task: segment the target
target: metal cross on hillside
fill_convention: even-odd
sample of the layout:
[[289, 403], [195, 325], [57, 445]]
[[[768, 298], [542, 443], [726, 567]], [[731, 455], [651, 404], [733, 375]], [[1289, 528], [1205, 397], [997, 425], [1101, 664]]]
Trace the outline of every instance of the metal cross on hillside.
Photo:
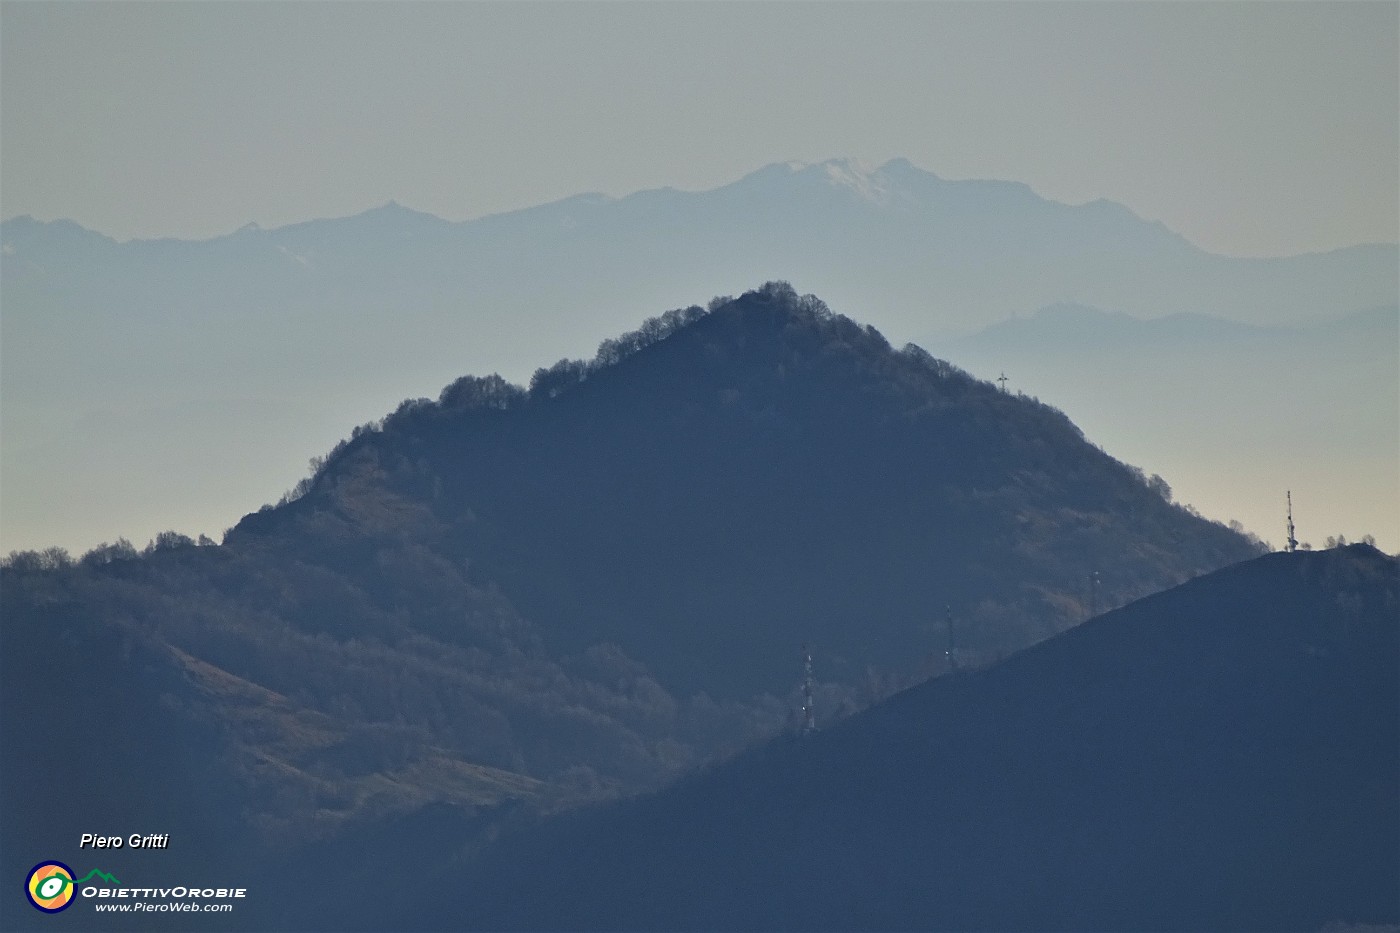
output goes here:
[[1003, 371], [996, 381], [1001, 384], [1001, 391], [1005, 392], [1006, 390], [1005, 384], [1008, 380], [1008, 378]]

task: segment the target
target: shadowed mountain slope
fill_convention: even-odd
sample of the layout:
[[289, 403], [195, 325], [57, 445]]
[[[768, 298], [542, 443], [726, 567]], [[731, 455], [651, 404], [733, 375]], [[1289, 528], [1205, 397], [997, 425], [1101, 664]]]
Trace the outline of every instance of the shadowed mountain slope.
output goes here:
[[478, 863], [457, 863], [432, 910], [405, 908], [404, 923], [423, 928], [627, 929], [1316, 930], [1331, 922], [1393, 924], [1400, 920], [1400, 692], [1400, 584], [1396, 560], [1363, 545], [1323, 552], [1271, 555], [1218, 572], [1109, 613], [982, 672], [939, 678], [815, 735], [773, 743], [654, 796], [564, 817], [504, 843]]

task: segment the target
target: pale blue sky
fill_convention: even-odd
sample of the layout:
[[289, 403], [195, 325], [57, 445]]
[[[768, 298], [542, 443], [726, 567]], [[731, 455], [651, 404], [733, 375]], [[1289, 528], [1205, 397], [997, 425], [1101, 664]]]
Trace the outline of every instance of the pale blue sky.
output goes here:
[[877, 163], [898, 155], [948, 178], [1013, 178], [1058, 201], [1116, 200], [1215, 251], [1238, 255], [1277, 255], [1400, 238], [1399, 73], [1400, 3], [902, 3], [429, 3], [4, 3], [0, 4], [0, 213], [69, 218], [115, 237], [212, 237], [252, 221], [268, 226], [357, 212], [390, 199], [455, 220], [508, 210], [591, 190], [618, 195], [649, 187], [711, 188], [773, 161], [851, 156]]

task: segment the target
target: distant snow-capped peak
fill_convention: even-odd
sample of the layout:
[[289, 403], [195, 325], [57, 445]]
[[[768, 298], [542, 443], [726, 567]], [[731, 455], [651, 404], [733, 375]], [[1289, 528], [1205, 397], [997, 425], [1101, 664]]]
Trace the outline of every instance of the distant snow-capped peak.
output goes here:
[[863, 160], [852, 158], [834, 158], [813, 163], [794, 160], [776, 164], [754, 173], [751, 177], [760, 176], [773, 177], [774, 169], [791, 177], [803, 176], [813, 179], [820, 179], [830, 186], [846, 189], [862, 200], [883, 206], [890, 202], [892, 194], [892, 179], [885, 170], [903, 160], [898, 160], [876, 167]]
[[882, 171], [874, 168], [861, 160], [849, 159], [833, 159], [822, 164], [822, 168], [828, 180], [832, 185], [848, 188], [863, 199], [872, 203], [883, 205], [890, 201], [890, 191], [888, 180]]

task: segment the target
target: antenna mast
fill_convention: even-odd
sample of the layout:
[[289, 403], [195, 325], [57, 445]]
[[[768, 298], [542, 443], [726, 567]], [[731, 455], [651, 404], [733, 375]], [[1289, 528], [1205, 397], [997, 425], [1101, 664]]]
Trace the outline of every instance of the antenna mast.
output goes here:
[[1295, 535], [1295, 529], [1292, 515], [1291, 504], [1291, 489], [1286, 492], [1287, 500], [1287, 519], [1286, 528], [1287, 532], [1286, 547], [1286, 551], [1289, 553], [1295, 552], [1298, 545]]
[[1005, 385], [1008, 379], [1003, 370], [1000, 375], [996, 381], [1000, 383], [1002, 393], [1006, 393], [1006, 387]]
[[802, 650], [803, 658], [803, 720], [801, 730], [804, 735], [815, 731], [813, 693], [813, 682], [812, 659], [808, 646], [804, 645]]
[[945, 651], [945, 655], [948, 665], [950, 671], [957, 671], [957, 664], [955, 650], [955, 644], [953, 620], [950, 605], [945, 605], [945, 610], [947, 634], [947, 645]]

